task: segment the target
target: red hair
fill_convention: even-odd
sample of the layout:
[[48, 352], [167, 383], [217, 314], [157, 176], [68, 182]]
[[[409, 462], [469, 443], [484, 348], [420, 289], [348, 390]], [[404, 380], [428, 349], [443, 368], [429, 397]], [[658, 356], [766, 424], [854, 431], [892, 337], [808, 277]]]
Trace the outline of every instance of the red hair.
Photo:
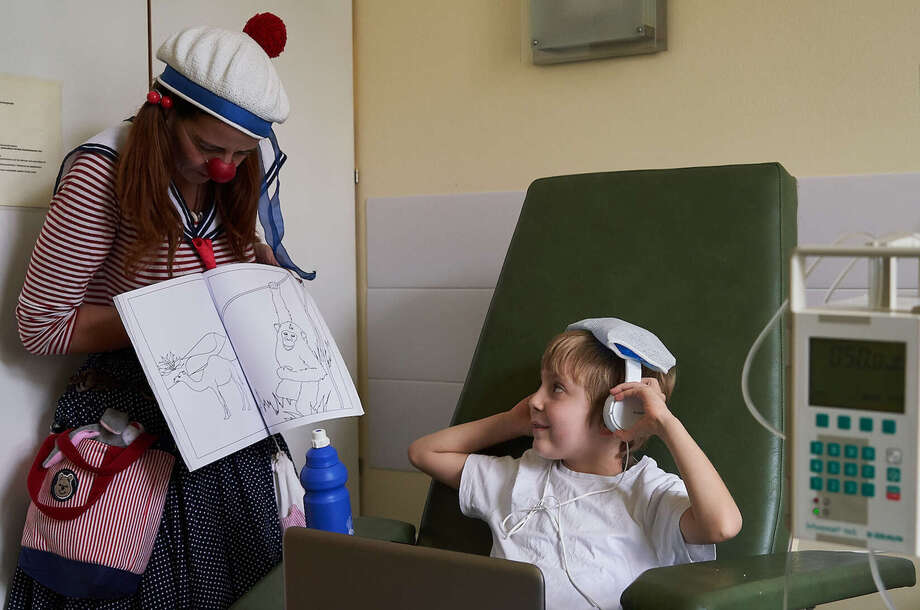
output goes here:
[[[137, 233], [137, 239], [129, 245], [125, 263], [125, 272], [131, 276], [144, 266], [144, 259], [157, 250], [165, 239], [168, 243], [168, 268], [171, 274], [176, 250], [183, 235], [182, 222], [169, 197], [169, 187], [175, 166], [172, 135], [167, 125], [166, 114], [159, 105], [147, 103], [142, 106], [135, 117], [124, 150], [120, 151], [116, 174], [115, 191], [123, 220], [130, 222]], [[249, 156], [239, 165], [235, 179], [225, 184], [211, 183], [211, 190], [230, 249], [242, 261], [255, 240], [255, 222], [261, 183], [261, 174], [258, 155], [254, 154]], [[177, 121], [192, 120], [204, 112], [177, 96], [170, 95]]]

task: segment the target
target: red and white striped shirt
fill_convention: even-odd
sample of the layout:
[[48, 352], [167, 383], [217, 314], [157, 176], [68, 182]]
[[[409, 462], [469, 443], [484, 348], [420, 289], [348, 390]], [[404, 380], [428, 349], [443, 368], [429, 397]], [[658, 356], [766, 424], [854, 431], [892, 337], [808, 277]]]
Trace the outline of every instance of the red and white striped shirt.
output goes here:
[[[136, 238], [136, 230], [121, 218], [114, 191], [115, 165], [112, 159], [95, 152], [85, 151], [77, 154], [70, 169], [62, 178], [58, 189], [52, 200], [40, 234], [34, 248], [16, 310], [20, 338], [27, 351], [38, 354], [62, 354], [68, 352], [78, 308], [83, 304], [112, 305], [114, 295], [171, 278], [167, 265], [169, 244], [164, 240], [155, 255], [144, 259], [144, 267], [135, 275], [125, 275], [124, 263], [128, 247]], [[176, 249], [172, 270], [172, 277], [203, 271], [204, 267], [193, 246], [184, 238]], [[238, 262], [222, 233], [212, 241], [216, 264]], [[244, 261], [254, 260], [253, 251], [248, 248]]]

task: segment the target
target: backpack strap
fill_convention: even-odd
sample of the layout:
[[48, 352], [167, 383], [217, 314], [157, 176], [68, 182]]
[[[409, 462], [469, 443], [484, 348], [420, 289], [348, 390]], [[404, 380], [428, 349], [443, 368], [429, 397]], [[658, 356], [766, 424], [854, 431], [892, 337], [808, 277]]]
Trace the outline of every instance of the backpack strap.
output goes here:
[[[95, 467], [89, 464], [77, 451], [70, 439], [70, 429], [60, 433], [48, 435], [39, 450], [28, 474], [27, 483], [30, 497], [33, 503], [42, 513], [51, 518], [62, 521], [72, 520], [80, 516], [96, 503], [111, 483], [115, 475], [133, 464], [155, 440], [155, 436], [143, 433], [126, 448], [109, 448], [101, 466]], [[71, 507], [53, 506], [40, 501], [40, 492], [48, 470], [41, 465], [55, 446], [77, 466], [95, 474], [87, 499], [83, 505]]]

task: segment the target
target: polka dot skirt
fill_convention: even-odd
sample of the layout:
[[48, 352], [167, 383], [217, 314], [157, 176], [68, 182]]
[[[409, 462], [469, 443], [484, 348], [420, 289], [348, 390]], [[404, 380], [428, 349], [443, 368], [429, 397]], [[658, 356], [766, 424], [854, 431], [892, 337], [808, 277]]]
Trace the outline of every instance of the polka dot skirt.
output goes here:
[[[73, 378], [57, 405], [54, 424], [67, 428], [98, 422], [106, 407], [126, 412], [160, 438], [153, 447], [172, 452], [176, 457], [166, 496], [163, 515], [149, 563], [135, 596], [113, 600], [79, 600], [60, 596], [36, 582], [18, 568], [10, 583], [7, 604], [9, 610], [28, 609], [99, 609], [112, 610], [145, 609], [210, 609], [227, 608], [281, 561], [282, 532], [277, 512], [270, 458], [277, 449], [271, 439], [267, 439], [190, 473], [178, 454], [175, 444], [133, 351], [93, 354]], [[287, 452], [283, 439], [277, 435], [278, 441]]]

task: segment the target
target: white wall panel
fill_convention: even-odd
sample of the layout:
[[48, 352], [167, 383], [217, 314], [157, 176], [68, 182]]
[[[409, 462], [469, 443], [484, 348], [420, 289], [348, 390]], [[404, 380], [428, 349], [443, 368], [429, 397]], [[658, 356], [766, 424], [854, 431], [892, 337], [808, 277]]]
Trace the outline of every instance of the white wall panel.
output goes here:
[[45, 209], [0, 206], [0, 262], [0, 299], [0, 387], [3, 393], [3, 406], [0, 410], [0, 493], [3, 509], [0, 525], [2, 552], [0, 556], [0, 599], [5, 599], [5, 588], [16, 564], [25, 516], [29, 501], [25, 483], [27, 473], [40, 443], [48, 433], [58, 395], [64, 390], [68, 377], [76, 370], [83, 358], [79, 356], [61, 357], [37, 356], [27, 353], [19, 341], [15, 315], [15, 309], [31, 251], [44, 219]]
[[372, 432], [368, 444], [368, 462], [371, 467], [401, 470], [414, 470], [407, 458], [408, 447], [415, 439], [445, 427], [449, 424], [462, 388], [462, 383], [449, 383], [371, 379], [368, 383], [368, 427]]
[[465, 378], [493, 292], [491, 289], [377, 289], [368, 289], [367, 305], [368, 327], [368, 378], [373, 379], [390, 379], [462, 382]]
[[369, 288], [421, 287], [442, 288], [490, 288], [494, 287], [524, 199], [524, 192], [497, 192], [453, 195], [437, 195], [370, 199], [367, 204], [367, 268]]
[[147, 90], [147, 45], [146, 6], [144, 2], [116, 0], [94, 0], [90, 2], [76, 2], [55, 0], [30, 0], [26, 2], [3, 2], [0, 22], [0, 72], [62, 82], [62, 132], [64, 149], [69, 150], [100, 131], [125, 118], [132, 116], [144, 101]]
[[[69, 150], [100, 131], [134, 113], [146, 96], [147, 65], [146, 4], [116, 0], [77, 2], [54, 0], [30, 0], [26, 2], [4, 2], [0, 14], [0, 72], [61, 82], [62, 120], [51, 128], [61, 129], [64, 150]], [[0, 207], [0, 383], [5, 405], [0, 411], [0, 496], [3, 508], [0, 524], [0, 600], [5, 599], [7, 585], [15, 567], [28, 499], [24, 479], [38, 446], [48, 432], [56, 399], [83, 358], [28, 355], [19, 342], [14, 311], [31, 251], [43, 221], [45, 210]], [[44, 185], [49, 199], [53, 184]]]

